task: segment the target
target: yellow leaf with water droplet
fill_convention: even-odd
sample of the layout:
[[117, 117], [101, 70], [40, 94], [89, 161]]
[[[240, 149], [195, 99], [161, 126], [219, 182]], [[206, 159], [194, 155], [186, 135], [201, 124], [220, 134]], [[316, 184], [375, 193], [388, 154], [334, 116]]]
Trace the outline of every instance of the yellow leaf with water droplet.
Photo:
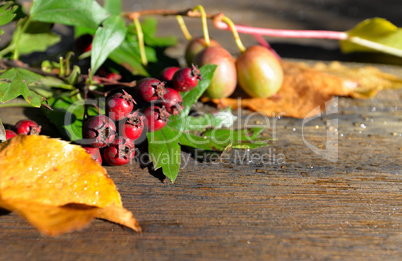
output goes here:
[[124, 208], [119, 194], [114, 183], [107, 174], [106, 170], [91, 158], [89, 154], [81, 147], [61, 140], [38, 135], [18, 135], [0, 145], [0, 207], [13, 211], [23, 216], [43, 234], [54, 236], [80, 229], [86, 226], [96, 217], [124, 225], [140, 232], [141, 228], [131, 212]]

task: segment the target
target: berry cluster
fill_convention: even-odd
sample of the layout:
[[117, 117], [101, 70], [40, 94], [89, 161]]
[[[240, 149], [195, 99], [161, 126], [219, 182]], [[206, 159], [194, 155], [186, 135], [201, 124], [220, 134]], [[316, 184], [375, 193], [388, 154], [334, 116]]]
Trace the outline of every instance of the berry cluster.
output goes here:
[[201, 78], [200, 73], [197, 67], [193, 65], [192, 67], [181, 68], [177, 67], [169, 67], [162, 71], [159, 79], [150, 77], [144, 78], [137, 81], [134, 88], [119, 89], [114, 91], [106, 100], [106, 114], [93, 116], [85, 120], [82, 129], [82, 133], [87, 145], [82, 145], [93, 158], [102, 165], [102, 158], [108, 165], [124, 165], [130, 162], [135, 156], [135, 144], [145, 132], [152, 132], [160, 130], [167, 124], [168, 118], [172, 115], [178, 115], [183, 108], [182, 99], [180, 92], [189, 91], [196, 87]]
[[36, 134], [40, 134], [41, 130], [41, 126], [36, 123], [35, 121], [27, 119], [25, 119], [17, 122], [14, 127], [15, 131], [8, 129], [5, 130], [6, 136], [6, 140], [18, 135], [19, 134], [32, 135]]

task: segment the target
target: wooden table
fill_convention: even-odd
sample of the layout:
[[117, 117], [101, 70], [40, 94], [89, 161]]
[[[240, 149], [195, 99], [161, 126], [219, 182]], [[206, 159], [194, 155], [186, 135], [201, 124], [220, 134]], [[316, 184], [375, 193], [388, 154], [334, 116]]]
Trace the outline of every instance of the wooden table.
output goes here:
[[[330, 118], [320, 117], [302, 127], [302, 121], [284, 117], [276, 121], [275, 130], [272, 121], [264, 133], [272, 136], [276, 130], [277, 140], [272, 142], [272, 146], [249, 152], [254, 162], [247, 162], [244, 151], [233, 154], [231, 160], [223, 162], [201, 163], [184, 154], [189, 163], [181, 169], [179, 176], [174, 184], [167, 180], [163, 182], [135, 164], [121, 167], [107, 167], [108, 172], [119, 188], [125, 207], [132, 211], [143, 227], [143, 234], [138, 234], [118, 225], [101, 220], [97, 220], [84, 230], [54, 238], [41, 236], [32, 226], [14, 213], [0, 212], [0, 260], [173, 260], [196, 260], [236, 259], [249, 260], [288, 259], [397, 260], [402, 257], [402, 214], [401, 170], [402, 154], [402, 111], [401, 106], [402, 90], [381, 92], [375, 98], [368, 100], [338, 99], [338, 113]], [[45, 133], [54, 133], [52, 127], [46, 122], [38, 109], [18, 108], [0, 109], [0, 116], [5, 124], [13, 124], [19, 119], [27, 117], [36, 120], [44, 125]], [[336, 162], [331, 162], [316, 154], [306, 146], [306, 141], [324, 150], [328, 131], [336, 132], [338, 141], [338, 158]], [[261, 116], [255, 115], [253, 120], [261, 123]], [[332, 126], [336, 117], [339, 126]], [[261, 161], [256, 155], [266, 155]]]
[[[277, 139], [268, 147], [249, 152], [254, 161], [248, 162], [243, 151], [232, 155], [231, 161], [202, 163], [184, 154], [188, 164], [183, 166], [175, 183], [161, 180], [136, 164], [119, 167], [107, 167], [108, 172], [118, 187], [125, 207], [133, 212], [143, 228], [143, 234], [138, 234], [124, 227], [101, 220], [95, 220], [87, 229], [53, 238], [43, 236], [22, 218], [13, 213], [0, 210], [0, 260], [224, 260], [402, 260], [402, 254], [402, 98], [402, 90], [387, 90], [368, 100], [338, 99], [337, 113], [317, 118], [303, 125], [303, 121], [285, 117], [271, 120], [264, 133], [271, 136], [275, 133]], [[23, 118], [31, 118], [43, 125], [43, 134], [55, 136], [55, 128], [46, 121], [38, 109], [18, 108], [1, 108], [0, 115], [3, 123], [11, 125]], [[332, 162], [313, 152], [306, 144], [308, 143], [321, 150], [325, 149], [328, 133], [336, 139], [336, 161]], [[220, 41], [231, 41], [228, 48], [235, 48], [229, 33], [225, 36], [216, 35]], [[233, 1], [237, 4], [229, 7], [229, 17], [240, 12], [233, 12], [244, 1]], [[165, 23], [161, 24], [165, 35], [178, 28]], [[201, 32], [200, 22], [189, 23], [192, 29], [196, 28]], [[274, 14], [268, 21], [278, 22], [277, 26], [283, 24]], [[263, 122], [260, 115], [252, 115], [253, 122]], [[183, 46], [182, 40], [179, 46], [173, 53], [181, 54]], [[402, 75], [401, 67], [394, 67], [392, 72]], [[261, 25], [263, 19], [255, 20], [248, 23]], [[244, 37], [246, 44], [255, 41], [249, 37]], [[250, 112], [241, 112], [245, 118]], [[347, 5], [348, 1], [337, 1]], [[297, 12], [289, 5], [291, 12]], [[328, 16], [322, 11], [322, 17]]]

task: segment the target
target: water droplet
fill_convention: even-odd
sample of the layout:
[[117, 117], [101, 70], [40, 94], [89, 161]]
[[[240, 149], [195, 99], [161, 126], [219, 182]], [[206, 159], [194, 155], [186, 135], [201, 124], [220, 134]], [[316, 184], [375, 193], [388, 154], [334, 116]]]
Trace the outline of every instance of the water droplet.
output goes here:
[[319, 126], [317, 125], [316, 124], [315, 129], [319, 129]]
[[296, 129], [297, 128], [292, 128], [292, 132], [293, 130], [295, 133]]
[[251, 244], [251, 241], [247, 240], [247, 244]]
[[376, 110], [376, 107], [372, 107], [371, 110], [373, 112], [377, 111]]
[[363, 123], [361, 123], [360, 126], [361, 128], [366, 129], [367, 126]]

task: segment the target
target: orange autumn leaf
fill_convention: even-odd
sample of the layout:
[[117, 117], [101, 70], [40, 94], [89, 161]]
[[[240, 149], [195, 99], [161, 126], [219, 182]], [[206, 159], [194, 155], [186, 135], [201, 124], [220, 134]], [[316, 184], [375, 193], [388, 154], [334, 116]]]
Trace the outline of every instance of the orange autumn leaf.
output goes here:
[[55, 236], [83, 228], [89, 224], [94, 218], [102, 218], [131, 228], [136, 231], [141, 232], [141, 228], [131, 212], [124, 208], [119, 194], [114, 183], [107, 174], [106, 170], [91, 158], [89, 154], [81, 147], [61, 140], [38, 135], [18, 135], [0, 145], [0, 207], [15, 212], [24, 217], [42, 233], [46, 235]]
[[236, 96], [242, 99], [232, 98], [214, 99], [213, 102], [221, 106], [229, 106], [233, 109], [242, 108], [258, 112], [270, 116], [283, 115], [288, 117], [303, 118], [307, 116], [314, 116], [313, 112], [317, 113], [321, 112], [315, 108], [319, 107], [323, 111], [330, 100], [335, 96], [346, 96], [350, 94], [356, 86], [354, 82], [310, 68], [302, 64], [290, 62], [282, 62], [284, 73], [284, 78], [282, 86], [276, 95], [268, 98], [251, 98], [238, 93]]

